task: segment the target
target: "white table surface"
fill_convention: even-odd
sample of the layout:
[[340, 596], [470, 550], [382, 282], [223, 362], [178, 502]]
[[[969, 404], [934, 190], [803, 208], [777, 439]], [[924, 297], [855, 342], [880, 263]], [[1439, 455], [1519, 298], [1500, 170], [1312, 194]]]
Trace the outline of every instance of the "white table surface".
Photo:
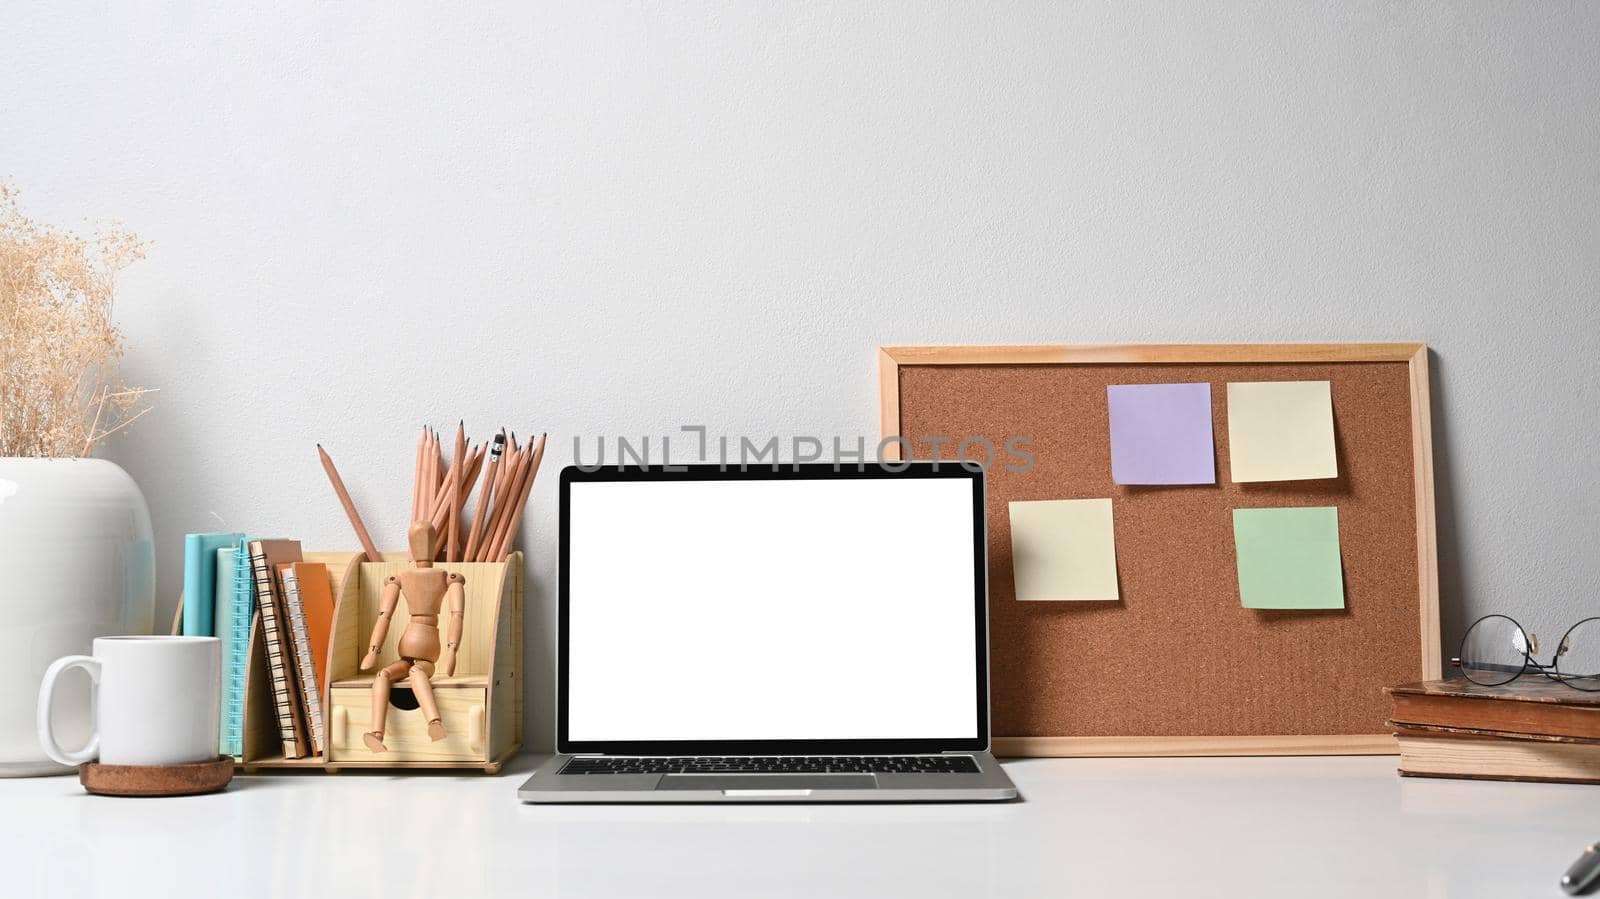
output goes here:
[[119, 799], [87, 796], [71, 777], [0, 781], [0, 892], [9, 897], [339, 896], [474, 899], [478, 897], [1033, 896], [1287, 896], [1522, 897], [1561, 896], [1555, 881], [1584, 845], [1600, 839], [1600, 787], [1398, 778], [1395, 758], [1032, 760], [1006, 763], [1024, 800], [996, 805], [540, 807], [519, 804], [514, 790], [537, 760], [526, 756], [500, 776], [291, 775], [237, 778], [225, 794], [171, 799]]

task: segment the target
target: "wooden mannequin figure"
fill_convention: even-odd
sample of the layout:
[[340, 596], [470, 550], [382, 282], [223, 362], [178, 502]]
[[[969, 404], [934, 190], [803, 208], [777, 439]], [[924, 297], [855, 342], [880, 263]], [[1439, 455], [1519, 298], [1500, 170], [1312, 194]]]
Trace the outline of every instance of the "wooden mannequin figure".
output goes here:
[[[383, 741], [392, 682], [406, 677], [427, 720], [429, 737], [436, 742], [446, 737], [430, 679], [438, 659], [441, 676], [453, 676], [464, 623], [464, 577], [433, 568], [433, 558], [437, 550], [435, 530], [426, 522], [418, 521], [407, 534], [415, 567], [387, 580], [367, 652], [359, 668], [367, 671], [376, 665], [401, 593], [405, 595], [410, 616], [396, 647], [401, 658], [378, 671], [373, 683], [371, 720], [375, 729], [362, 735], [367, 749], [378, 754], [387, 750]], [[450, 617], [447, 639], [441, 656], [438, 616], [447, 599]]]

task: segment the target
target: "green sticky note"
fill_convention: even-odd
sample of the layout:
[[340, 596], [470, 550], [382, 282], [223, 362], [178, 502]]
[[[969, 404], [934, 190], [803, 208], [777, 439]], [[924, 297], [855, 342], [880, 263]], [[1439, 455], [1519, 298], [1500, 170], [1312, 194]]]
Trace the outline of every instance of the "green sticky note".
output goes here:
[[1233, 511], [1240, 596], [1243, 607], [1261, 609], [1337, 609], [1345, 607], [1338, 527], [1338, 510], [1334, 507], [1264, 508], [1238, 509]]

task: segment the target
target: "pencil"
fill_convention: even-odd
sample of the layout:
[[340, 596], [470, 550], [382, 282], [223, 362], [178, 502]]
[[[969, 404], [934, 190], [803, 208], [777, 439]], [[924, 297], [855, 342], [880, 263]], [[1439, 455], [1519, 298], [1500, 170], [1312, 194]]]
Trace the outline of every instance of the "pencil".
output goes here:
[[457, 467], [470, 464], [471, 458], [459, 454], [448, 466], [443, 461], [441, 440], [439, 459], [440, 473], [436, 480], [437, 486], [425, 503], [424, 518], [435, 530], [437, 538], [436, 556], [444, 556], [439, 561], [451, 561], [448, 549], [448, 527], [451, 507], [456, 490], [456, 478], [461, 469]]
[[510, 437], [508, 454], [504, 456], [494, 488], [494, 503], [484, 530], [484, 540], [479, 544], [477, 556], [469, 561], [489, 561], [488, 554], [498, 542], [499, 530], [509, 515], [509, 501], [514, 495], [513, 487], [520, 476], [524, 453], [518, 445], [513, 431]]
[[450, 475], [450, 486], [447, 516], [448, 525], [447, 530], [446, 561], [456, 561], [459, 545], [460, 509], [454, 498], [460, 494], [466, 464], [467, 446], [464, 428], [464, 418], [458, 425], [458, 431], [454, 445]]
[[[433, 484], [425, 489], [420, 520], [429, 521], [443, 535], [445, 520], [440, 514], [445, 508], [451, 488], [451, 479], [448, 467], [441, 469], [441, 474], [433, 480]], [[439, 464], [444, 465], [441, 457]]]
[[511, 517], [505, 532], [489, 558], [493, 561], [504, 561], [507, 557], [524, 513], [527, 501], [531, 493], [531, 489], [543, 456], [547, 435], [541, 434], [538, 440], [531, 445], [530, 456], [521, 480], [520, 489], [516, 495], [511, 510]]
[[432, 457], [433, 481], [433, 489], [437, 492], [442, 492], [444, 486], [445, 472], [445, 466], [442, 449], [442, 444], [437, 431], [433, 431], [433, 453]]
[[472, 492], [477, 483], [485, 459], [486, 445], [481, 443], [471, 451], [471, 463], [465, 472], [462, 488], [452, 501], [461, 520], [461, 539], [458, 546], [457, 561], [465, 561], [465, 545], [469, 537], [471, 528], [471, 520], [467, 512], [467, 505]]
[[494, 496], [499, 474], [505, 462], [504, 449], [506, 441], [506, 431], [502, 429], [487, 452], [488, 460], [484, 468], [482, 484], [466, 549], [463, 558], [467, 561], [474, 561], [486, 536], [487, 529], [492, 519]]
[[[424, 487], [424, 496], [421, 513], [418, 520], [433, 522], [437, 513], [444, 507], [450, 486], [450, 480], [447, 472], [442, 482], [436, 485], [428, 485]], [[427, 475], [425, 471], [425, 480], [430, 480]], [[441, 519], [440, 525], [444, 524]]]
[[382, 557], [376, 548], [349, 495], [345, 486], [329, 454], [318, 443], [317, 447], [322, 465], [334, 489], [344, 508], [348, 518], [356, 533], [368, 560], [375, 562], [381, 561]]
[[[452, 489], [448, 484], [444, 494], [434, 506], [428, 520], [436, 530], [446, 526], [450, 505], [455, 504], [464, 513], [465, 499], [452, 496]], [[469, 454], [467, 469], [464, 476], [460, 497], [469, 496], [481, 469], [483, 449], [481, 444]], [[463, 517], [462, 533], [464, 537], [468, 530]]]
[[[426, 483], [429, 494], [441, 498], [445, 490], [445, 477], [442, 444], [437, 431], [430, 427], [430, 447], [428, 453], [428, 477]], [[444, 543], [444, 535], [439, 527], [434, 527], [434, 542], [430, 547], [429, 559], [435, 559]]]
[[470, 519], [466, 513], [465, 502], [461, 497], [470, 493], [476, 481], [477, 470], [481, 465], [481, 447], [474, 447], [470, 450], [458, 485], [454, 480], [448, 490], [445, 502], [435, 515], [436, 519], [443, 519], [447, 526], [452, 517], [456, 521], [457, 541], [455, 548], [448, 553], [447, 561], [464, 561], [465, 544], [470, 534]]
[[496, 479], [502, 459], [505, 443], [505, 432], [495, 435], [493, 447], [490, 451], [474, 521], [470, 533], [464, 558], [468, 560], [474, 559], [484, 536], [483, 532], [488, 522], [492, 508], [493, 496]]
[[425, 426], [419, 436], [418, 445], [414, 457], [413, 506], [411, 519], [413, 523], [421, 517], [422, 504], [423, 500], [421, 490], [423, 459], [423, 454], [425, 442], [426, 429]]
[[432, 467], [434, 455], [433, 451], [431, 428], [424, 426], [424, 432], [422, 449], [421, 484], [421, 494], [424, 499], [423, 510], [428, 509], [434, 492], [433, 487]]
[[484, 561], [498, 561], [497, 549], [504, 544], [513, 525], [518, 497], [523, 495], [525, 485], [530, 473], [533, 459], [534, 442], [530, 441], [523, 449], [519, 457], [513, 480], [509, 482], [507, 491], [502, 498], [502, 508], [497, 519], [494, 539], [483, 549]]
[[[424, 425], [419, 436], [414, 465], [413, 496], [413, 511], [411, 521], [413, 523], [424, 519], [427, 506], [427, 497], [424, 491], [424, 479], [426, 475], [426, 460], [428, 427]], [[408, 542], [407, 558], [414, 561]]]
[[496, 490], [496, 502], [492, 517], [486, 529], [486, 538], [480, 547], [476, 561], [493, 561], [493, 551], [502, 541], [512, 513], [511, 507], [515, 497], [520, 491], [522, 478], [531, 454], [528, 448], [524, 448], [514, 456], [509, 465], [504, 466], [504, 473]]

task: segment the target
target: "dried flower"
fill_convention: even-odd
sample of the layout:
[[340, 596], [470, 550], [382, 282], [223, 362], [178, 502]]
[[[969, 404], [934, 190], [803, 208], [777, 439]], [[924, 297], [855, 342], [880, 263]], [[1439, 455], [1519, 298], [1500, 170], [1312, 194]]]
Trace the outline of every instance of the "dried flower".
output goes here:
[[147, 389], [128, 388], [122, 383], [118, 366], [123, 349], [122, 334], [110, 318], [116, 277], [126, 266], [144, 256], [144, 243], [132, 234], [114, 228], [87, 238], [31, 220], [20, 209], [15, 188], [0, 180], [0, 456], [67, 457], [88, 456], [96, 444], [148, 412]]

